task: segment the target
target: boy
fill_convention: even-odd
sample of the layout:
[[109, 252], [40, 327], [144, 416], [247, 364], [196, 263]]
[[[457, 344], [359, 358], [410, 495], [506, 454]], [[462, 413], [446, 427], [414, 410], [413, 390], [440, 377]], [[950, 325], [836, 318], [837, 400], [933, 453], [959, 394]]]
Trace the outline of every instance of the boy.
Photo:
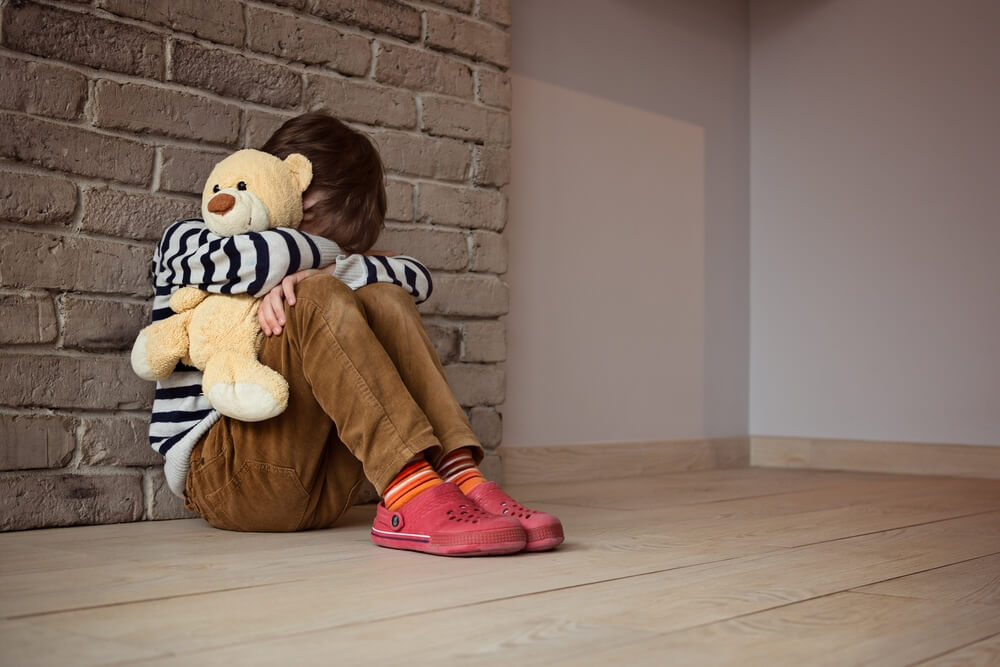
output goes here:
[[259, 354], [261, 362], [280, 372], [290, 385], [289, 405], [283, 414], [262, 422], [242, 423], [215, 413], [200, 394], [200, 373], [184, 366], [158, 385], [150, 434], [152, 445], [166, 457], [165, 470], [172, 489], [185, 497], [186, 505], [215, 526], [235, 530], [291, 531], [332, 526], [350, 506], [366, 476], [382, 496], [370, 537], [377, 545], [444, 555], [485, 555], [554, 548], [564, 537], [557, 518], [522, 507], [477, 470], [484, 452], [449, 388], [415, 306], [431, 294], [430, 273], [409, 257], [365, 256], [381, 232], [386, 208], [383, 169], [377, 152], [367, 137], [325, 114], [309, 113], [286, 122], [261, 149], [283, 159], [293, 152], [305, 155], [313, 164], [313, 182], [303, 195], [304, 218], [299, 230], [269, 231], [224, 239], [212, 235], [199, 220], [180, 221], [166, 231], [154, 257], [154, 321], [169, 315], [169, 294], [185, 283], [222, 293], [246, 292], [263, 297], [258, 316], [266, 336]]

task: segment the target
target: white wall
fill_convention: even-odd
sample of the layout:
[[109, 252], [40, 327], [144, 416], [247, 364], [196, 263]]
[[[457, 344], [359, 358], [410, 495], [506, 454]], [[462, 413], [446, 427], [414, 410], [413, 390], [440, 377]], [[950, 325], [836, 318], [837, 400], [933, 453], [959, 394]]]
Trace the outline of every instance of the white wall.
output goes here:
[[990, 0], [838, 0], [834, 1], [758, 0], [752, 6], [751, 123], [751, 432], [757, 434], [1000, 445], [1000, 39], [1000, 3]]
[[503, 408], [505, 445], [529, 445], [715, 437], [747, 434], [749, 354], [748, 122], [748, 21], [745, 1], [720, 0], [692, 3], [687, 0], [513, 0], [513, 137], [508, 236], [511, 310], [508, 320], [507, 401]]

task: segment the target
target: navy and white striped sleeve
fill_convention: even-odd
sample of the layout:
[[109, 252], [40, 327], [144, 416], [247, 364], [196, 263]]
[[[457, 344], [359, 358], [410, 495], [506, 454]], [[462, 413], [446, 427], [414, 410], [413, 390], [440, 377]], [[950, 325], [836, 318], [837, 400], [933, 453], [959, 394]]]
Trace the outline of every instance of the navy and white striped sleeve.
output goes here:
[[176, 223], [167, 229], [157, 249], [154, 265], [154, 279], [156, 286], [171, 291], [178, 286], [193, 286], [206, 291], [225, 294], [248, 293], [254, 296], [261, 296], [278, 284], [287, 275], [306, 268], [317, 268], [331, 264], [342, 252], [336, 244], [326, 239], [308, 235], [293, 229], [279, 228], [222, 238], [208, 230], [200, 219], [190, 219]]
[[417, 303], [422, 303], [429, 298], [433, 290], [433, 284], [430, 273], [426, 267], [414, 258], [406, 256], [385, 257], [377, 256], [350, 255], [339, 257], [334, 268], [334, 275], [350, 287], [356, 289], [375, 282], [384, 282], [398, 285], [411, 294]]

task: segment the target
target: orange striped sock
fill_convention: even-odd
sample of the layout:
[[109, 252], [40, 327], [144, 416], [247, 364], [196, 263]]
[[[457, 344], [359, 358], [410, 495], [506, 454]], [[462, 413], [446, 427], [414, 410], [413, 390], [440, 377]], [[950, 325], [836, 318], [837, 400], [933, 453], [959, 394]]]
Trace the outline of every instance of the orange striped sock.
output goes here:
[[386, 487], [383, 493], [383, 501], [387, 509], [394, 511], [399, 509], [422, 492], [443, 483], [443, 481], [433, 468], [421, 455], [408, 462]]
[[438, 473], [445, 482], [454, 482], [463, 493], [467, 493], [480, 484], [486, 481], [476, 464], [469, 448], [461, 448], [451, 452], [443, 457], [438, 467]]

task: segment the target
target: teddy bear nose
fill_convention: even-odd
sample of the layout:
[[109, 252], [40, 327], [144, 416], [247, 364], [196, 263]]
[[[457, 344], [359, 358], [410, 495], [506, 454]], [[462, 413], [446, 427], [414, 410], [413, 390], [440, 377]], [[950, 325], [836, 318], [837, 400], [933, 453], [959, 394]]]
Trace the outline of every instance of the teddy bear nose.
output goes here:
[[224, 193], [218, 193], [208, 203], [207, 207], [208, 211], [216, 214], [223, 215], [235, 206], [236, 200], [234, 196]]

